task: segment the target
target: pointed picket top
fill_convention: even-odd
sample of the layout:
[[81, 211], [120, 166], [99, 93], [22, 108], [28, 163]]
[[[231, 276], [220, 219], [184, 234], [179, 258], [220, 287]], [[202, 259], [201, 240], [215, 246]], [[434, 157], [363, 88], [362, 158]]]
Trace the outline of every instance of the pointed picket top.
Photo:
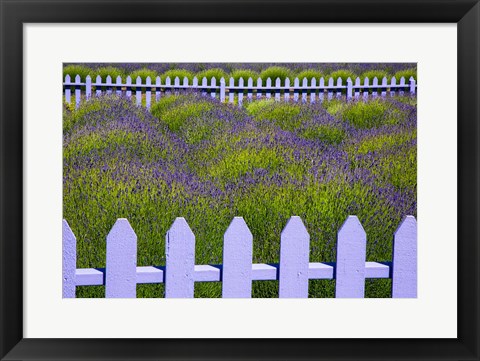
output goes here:
[[89, 75], [87, 75], [86, 80], [90, 80], [91, 82], [91, 76]]
[[396, 85], [396, 78], [394, 75], [391, 79], [391, 85]]
[[278, 76], [275, 81], [275, 86], [277, 89], [277, 91], [280, 86], [281, 88], [281, 80]]
[[150, 76], [147, 76], [146, 81], [146, 85], [151, 85], [151, 80]]
[[80, 75], [76, 75], [75, 79], [75, 83], [81, 83], [81, 79]]
[[267, 78], [266, 83], [266, 87], [270, 87], [272, 86], [272, 82], [271, 78]]
[[302, 81], [302, 87], [308, 87], [308, 78], [304, 77]]
[[189, 79], [185, 76], [183, 79], [183, 84], [184, 86], [188, 86], [189, 84]]
[[394, 234], [392, 265], [392, 298], [417, 298], [417, 220], [412, 216], [407, 216], [399, 226]]
[[65, 77], [65, 83], [70, 83], [71, 82], [71, 78], [69, 74], [68, 73]]
[[353, 85], [352, 81], [350, 77], [348, 77], [346, 82], [347, 88], [347, 99], [350, 100], [353, 96]]
[[300, 86], [300, 83], [298, 78], [296, 77], [294, 80], [294, 87], [296, 88]]
[[361, 80], [358, 76], [355, 80], [355, 84], [356, 88], [358, 85], [358, 88], [361, 84]]
[[117, 76], [116, 80], [116, 84], [121, 84], [122, 83], [122, 79], [120, 75], [118, 76]]
[[170, 298], [193, 298], [194, 294], [194, 273], [195, 251], [195, 237], [184, 217], [177, 217], [166, 235], [166, 258], [165, 281], [165, 297]]
[[324, 77], [321, 77], [319, 81], [319, 85], [320, 87], [324, 87], [325, 85], [325, 81]]
[[100, 75], [97, 75], [96, 79], [96, 83], [98, 84], [102, 82], [102, 79]]
[[174, 86], [176, 87], [180, 86], [180, 79], [177, 75], [177, 77], [175, 77], [174, 82]]
[[[235, 85], [235, 81], [233, 77], [230, 77], [229, 81], [229, 85], [230, 87], [234, 87]], [[241, 77], [239, 80], [240, 83], [240, 79], [242, 79]]]
[[221, 83], [225, 84], [225, 79], [223, 76], [220, 80], [220, 84], [223, 84]]
[[243, 87], [244, 85], [244, 80], [245, 79], [241, 78], [239, 80], [239, 87]]
[[340, 77], [338, 78], [337, 79], [337, 86], [342, 86], [342, 78]]
[[304, 298], [308, 297], [308, 275], [309, 259], [310, 237], [300, 217], [292, 216], [281, 233], [280, 254], [279, 279], [279, 298]]
[[385, 85], [386, 86], [388, 82], [388, 81], [387, 77], [383, 77], [382, 82], [382, 86]]
[[211, 86], [216, 86], [216, 81], [218, 80], [214, 77], [212, 77], [211, 80]]
[[290, 78], [286, 78], [285, 81], [285, 87], [287, 87], [287, 88], [291, 86], [291, 83]]
[[250, 76], [248, 79], [248, 85], [247, 83], [248, 88], [252, 88], [253, 86], [253, 80]]
[[171, 79], [168, 75], [167, 78], [165, 80], [165, 85], [170, 86], [171, 84]]
[[398, 84], [402, 85], [405, 85], [405, 77], [402, 76], [400, 79], [400, 83]]
[[137, 76], [136, 81], [136, 85], [142, 85], [142, 80], [140, 76]]
[[197, 87], [198, 85], [198, 78], [196, 76], [193, 78], [193, 82], [192, 83], [194, 87]]
[[257, 80], [257, 85], [258, 87], [262, 87], [262, 79], [259, 77]]
[[161, 80], [160, 76], [157, 76], [156, 79], [156, 86], [160, 86], [161, 84]]
[[364, 85], [367, 85], [368, 87], [369, 83], [369, 78], [367, 77], [365, 77], [364, 81]]
[[378, 85], [378, 78], [376, 77], [374, 77], [373, 81], [373, 85], [376, 86]]
[[365, 272], [366, 250], [366, 234], [360, 222], [356, 216], [349, 216], [340, 229], [338, 233], [337, 246], [337, 260], [335, 269], [336, 275], [336, 289], [335, 293], [337, 298], [363, 298], [365, 290]]
[[333, 87], [334, 83], [334, 80], [331, 76], [328, 81], [328, 87]]
[[208, 80], [205, 76], [202, 80], [202, 86], [208, 86]]
[[409, 81], [415, 81], [415, 79], [412, 75], [409, 79]]
[[126, 84], [129, 85], [133, 84], [132, 83], [132, 79], [131, 76], [127, 76], [126, 80]]
[[252, 267], [253, 245], [253, 236], [246, 223], [242, 217], [235, 217], [230, 224], [224, 235], [223, 266], [222, 275], [222, 297], [227, 298], [250, 298], [252, 286]]
[[62, 270], [63, 268], [62, 275], [63, 279], [62, 290], [62, 298], [75, 298], [75, 290], [76, 256], [76, 238], [73, 232], [65, 219], [62, 222], [62, 245], [63, 249]]
[[106, 257], [105, 294], [107, 298], [136, 298], [136, 275], [137, 253], [137, 237], [128, 220], [124, 218], [119, 218], [115, 223], [106, 238]]
[[106, 78], [106, 84], [111, 84], [112, 83], [112, 79], [110, 75], [109, 74]]

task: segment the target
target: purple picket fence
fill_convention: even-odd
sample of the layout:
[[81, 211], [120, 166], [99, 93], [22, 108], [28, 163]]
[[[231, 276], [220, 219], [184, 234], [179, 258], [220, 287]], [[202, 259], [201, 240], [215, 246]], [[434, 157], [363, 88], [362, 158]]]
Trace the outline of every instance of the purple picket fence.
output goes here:
[[155, 283], [164, 283], [166, 298], [193, 298], [195, 282], [222, 282], [222, 298], [251, 298], [252, 281], [263, 280], [279, 280], [279, 298], [308, 298], [308, 283], [310, 279], [336, 279], [335, 298], [364, 298], [366, 278], [392, 278], [392, 298], [417, 298], [417, 224], [414, 216], [407, 216], [393, 235], [392, 262], [366, 262], [366, 248], [367, 236], [357, 216], [349, 216], [339, 231], [337, 241], [337, 261], [332, 263], [309, 262], [310, 237], [300, 217], [295, 216], [290, 219], [280, 235], [280, 264], [252, 264], [253, 235], [242, 217], [235, 217], [224, 234], [223, 265], [195, 265], [195, 236], [184, 218], [177, 218], [166, 235], [166, 265], [137, 267], [137, 237], [127, 219], [118, 219], [106, 238], [106, 267], [102, 269], [76, 269], [76, 238], [65, 219], [63, 222], [63, 298], [74, 298], [76, 286], [104, 285], [106, 298], [136, 298], [136, 284]]
[[241, 106], [243, 102], [245, 92], [249, 101], [256, 99], [269, 99], [273, 98], [278, 101], [282, 100], [281, 94], [283, 93], [283, 101], [298, 101], [301, 94], [301, 101], [313, 103], [324, 101], [325, 97], [329, 100], [334, 98], [359, 99], [361, 93], [363, 99], [399, 95], [407, 93], [415, 95], [417, 86], [415, 79], [411, 77], [407, 83], [403, 76], [397, 85], [397, 79], [393, 76], [389, 81], [385, 76], [381, 81], [375, 77], [370, 84], [370, 78], [365, 78], [362, 83], [360, 78], [355, 78], [355, 83], [349, 78], [345, 80], [338, 78], [335, 85], [334, 79], [314, 78], [309, 81], [307, 78], [291, 80], [287, 78], [282, 86], [280, 78], [274, 80], [268, 78], [263, 86], [262, 78], [258, 78], [254, 86], [254, 79], [239, 79], [235, 85], [235, 79], [229, 78], [228, 86], [224, 78], [220, 79], [218, 84], [214, 77], [208, 82], [207, 77], [200, 80], [195, 77], [191, 83], [186, 77], [182, 80], [177, 77], [172, 81], [168, 76], [163, 82], [160, 77], [153, 79], [147, 77], [144, 84], [139, 76], [133, 81], [129, 75], [124, 83], [121, 77], [117, 77], [114, 84], [108, 75], [104, 81], [98, 75], [93, 83], [89, 75], [84, 82], [78, 74], [72, 82], [70, 75], [66, 75], [63, 84], [65, 103], [72, 104], [72, 88], [74, 92], [76, 109], [80, 106], [81, 101], [91, 99], [93, 87], [97, 96], [104, 94], [112, 94], [123, 95], [132, 98], [132, 88], [135, 88], [135, 102], [140, 107], [143, 103], [141, 97], [145, 96], [145, 105], [147, 109], [151, 109], [152, 101], [157, 102], [162, 96], [187, 90], [196, 90], [204, 94], [210, 93], [211, 97], [216, 98], [218, 93], [219, 101], [233, 103], [237, 98], [237, 103]]

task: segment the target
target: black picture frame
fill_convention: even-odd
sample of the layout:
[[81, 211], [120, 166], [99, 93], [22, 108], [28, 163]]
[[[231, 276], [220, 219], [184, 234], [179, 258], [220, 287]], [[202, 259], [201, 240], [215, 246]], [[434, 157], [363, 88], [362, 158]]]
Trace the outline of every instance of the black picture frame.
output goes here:
[[[66, 1], [44, 0], [0, 0], [1, 27], [0, 180], [0, 308], [0, 356], [1, 360], [204, 360], [275, 360], [334, 359], [351, 360], [374, 359], [394, 360], [405, 359], [479, 360], [479, 243], [479, 132], [480, 94], [479, 90], [480, 44], [480, 5], [478, 0], [254, 0], [141, 0], [137, 1], [79, 0]], [[456, 23], [458, 27], [458, 303], [458, 339], [27, 339], [23, 337], [23, 180], [25, 175], [23, 171], [23, 23], [111, 23], [208, 22], [225, 22], [368, 23]]]

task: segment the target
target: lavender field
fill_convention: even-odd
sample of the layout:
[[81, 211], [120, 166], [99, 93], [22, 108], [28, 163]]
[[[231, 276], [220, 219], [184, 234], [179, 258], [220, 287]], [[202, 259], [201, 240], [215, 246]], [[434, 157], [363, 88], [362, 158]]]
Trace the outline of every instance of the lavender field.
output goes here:
[[[244, 103], [241, 107], [194, 93], [168, 95], [152, 105], [150, 112], [122, 96], [106, 95], [88, 100], [77, 110], [65, 106], [63, 128], [63, 215], [77, 236], [78, 248], [77, 268], [105, 267], [105, 238], [117, 218], [127, 218], [138, 236], [138, 266], [165, 265], [165, 235], [176, 217], [185, 217], [196, 237], [196, 264], [222, 264], [223, 235], [234, 216], [243, 216], [253, 235], [253, 263], [278, 263], [280, 234], [291, 215], [301, 216], [311, 237], [311, 262], [335, 262], [336, 234], [348, 215], [357, 215], [367, 234], [367, 261], [390, 261], [392, 251], [392, 235], [405, 215], [416, 215], [417, 156], [416, 135], [416, 97], [408, 95], [347, 102], [344, 98], [312, 104], [258, 100]], [[377, 73], [416, 72], [412, 64], [376, 64], [338, 65], [310, 70], [311, 65], [284, 67], [293, 74], [310, 71], [327, 72]], [[309, 297], [334, 297], [334, 280], [309, 280]], [[390, 279], [367, 280], [365, 297], [390, 297]], [[278, 297], [278, 281], [253, 281], [252, 297]], [[195, 297], [221, 297], [221, 283], [195, 283]], [[163, 284], [137, 285], [137, 297], [163, 297]], [[228, 69], [222, 64], [209, 67], [231, 73], [237, 71], [261, 73], [268, 70], [269, 64], [257, 68], [235, 65]], [[77, 297], [104, 297], [104, 286], [77, 287]], [[178, 71], [194, 72], [209, 71], [199, 68], [172, 69], [158, 63], [155, 72]], [[91, 65], [91, 70], [106, 67]]]

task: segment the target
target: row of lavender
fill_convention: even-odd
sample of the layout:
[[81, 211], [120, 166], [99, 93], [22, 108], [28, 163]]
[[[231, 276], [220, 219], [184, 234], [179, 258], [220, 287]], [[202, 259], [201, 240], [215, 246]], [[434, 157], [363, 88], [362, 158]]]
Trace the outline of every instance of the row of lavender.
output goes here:
[[273, 85], [272, 79], [268, 78], [264, 85], [262, 79], [258, 78], [254, 85], [254, 79], [250, 78], [246, 81], [241, 77], [236, 85], [234, 78], [230, 78], [227, 86], [225, 79], [221, 78], [218, 85], [216, 78], [212, 77], [210, 81], [205, 76], [200, 82], [198, 78], [194, 77], [191, 84], [186, 76], [182, 81], [177, 77], [173, 80], [168, 76], [163, 83], [160, 77], [156, 78], [154, 83], [149, 76], [143, 82], [141, 77], [137, 77], [135, 84], [129, 75], [124, 82], [119, 75], [114, 83], [111, 77], [107, 76], [104, 83], [101, 77], [97, 76], [96, 80], [93, 84], [91, 77], [87, 76], [86, 81], [82, 83], [80, 75], [75, 76], [75, 82], [71, 79], [70, 75], [66, 75], [64, 85], [65, 103], [72, 104], [72, 87], [75, 92], [75, 107], [79, 108], [82, 97], [82, 88], [85, 89], [85, 98], [89, 100], [94, 90], [96, 95], [109, 94], [125, 95], [130, 98], [135, 91], [136, 105], [142, 105], [142, 98], [145, 93], [145, 107], [150, 110], [152, 99], [152, 91], [155, 95], [155, 101], [159, 102], [160, 96], [173, 92], [177, 93], [181, 90], [200, 90], [204, 95], [208, 93], [214, 98], [219, 97], [220, 101], [224, 102], [228, 96], [228, 103], [234, 103], [236, 94], [238, 103], [242, 105], [245, 95], [248, 101], [255, 99], [270, 98], [274, 97], [278, 102], [282, 99], [287, 102], [291, 100], [297, 101], [301, 98], [302, 102], [311, 102], [322, 101], [326, 98], [330, 101], [333, 97], [340, 98], [343, 94], [348, 99], [357, 99], [361, 96], [365, 99], [380, 96], [384, 97], [388, 94], [393, 97], [397, 92], [400, 96], [406, 93], [415, 94], [417, 85], [415, 80], [412, 76], [406, 84], [405, 78], [401, 77], [398, 83], [394, 76], [389, 81], [385, 76], [381, 81], [375, 77], [371, 82], [367, 76], [363, 81], [358, 77], [353, 81], [349, 77], [345, 82], [339, 77], [335, 83], [334, 78], [322, 79], [295, 78], [292, 83], [288, 77], [283, 81], [278, 77]]
[[194, 294], [194, 282], [222, 281], [222, 298], [250, 298], [252, 294], [252, 280], [279, 280], [279, 298], [308, 298], [308, 287], [309, 279], [336, 279], [335, 294], [336, 298], [364, 298], [366, 278], [392, 278], [392, 298], [415, 298], [417, 294], [417, 225], [414, 216], [407, 216], [395, 232], [393, 243], [392, 262], [366, 262], [366, 249], [367, 239], [365, 231], [356, 216], [349, 216], [339, 231], [337, 239], [337, 263], [309, 263], [310, 243], [310, 236], [300, 217], [290, 218], [281, 234], [280, 247], [280, 263], [275, 265], [263, 264], [252, 264], [253, 236], [242, 217], [235, 217], [224, 234], [223, 265], [195, 265], [195, 236], [184, 218], [177, 218], [166, 235], [166, 265], [137, 267], [137, 237], [127, 219], [118, 219], [106, 238], [106, 269], [76, 269], [76, 239], [67, 222], [63, 220], [63, 298], [74, 298], [76, 286], [95, 285], [106, 285], [105, 294], [107, 298], [136, 298], [136, 284], [145, 283], [165, 283], [165, 298], [192, 298]]

